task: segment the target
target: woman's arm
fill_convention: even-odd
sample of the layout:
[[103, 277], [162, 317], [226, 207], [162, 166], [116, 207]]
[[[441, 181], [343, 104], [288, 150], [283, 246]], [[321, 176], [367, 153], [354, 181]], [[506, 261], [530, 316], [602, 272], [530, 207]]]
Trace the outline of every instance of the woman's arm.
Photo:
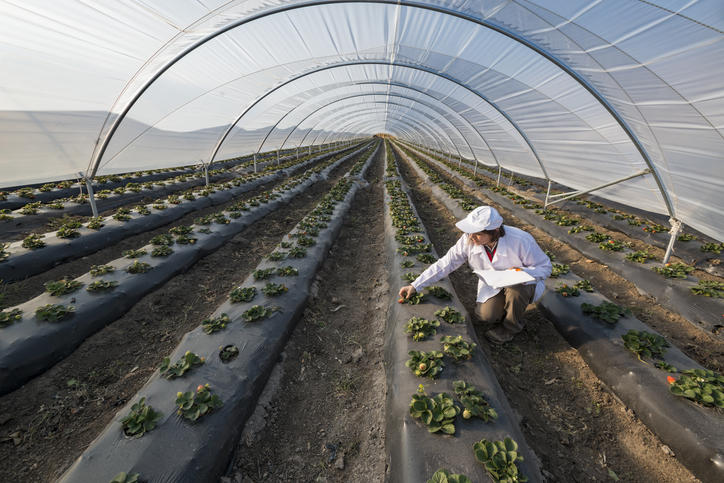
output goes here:
[[426, 286], [430, 285], [443, 278], [461, 266], [467, 259], [466, 247], [467, 239], [467, 235], [462, 235], [454, 246], [450, 248], [446, 254], [420, 274], [416, 280], [411, 284], [415, 291], [419, 291]]

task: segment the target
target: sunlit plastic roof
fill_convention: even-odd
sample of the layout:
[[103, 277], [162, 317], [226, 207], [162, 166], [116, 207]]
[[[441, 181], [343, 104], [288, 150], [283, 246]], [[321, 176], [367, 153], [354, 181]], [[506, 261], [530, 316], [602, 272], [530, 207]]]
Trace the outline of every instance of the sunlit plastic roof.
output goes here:
[[646, 174], [597, 192], [601, 197], [672, 216], [719, 240], [724, 239], [724, 35], [724, 4], [719, 0], [631, 0], [304, 1], [138, 0], [134, 1], [6, 0], [0, 3], [0, 57], [3, 71], [0, 94], [1, 186], [162, 167], [211, 161], [249, 153], [326, 142], [384, 132], [492, 166], [549, 179], [582, 190], [648, 170]]

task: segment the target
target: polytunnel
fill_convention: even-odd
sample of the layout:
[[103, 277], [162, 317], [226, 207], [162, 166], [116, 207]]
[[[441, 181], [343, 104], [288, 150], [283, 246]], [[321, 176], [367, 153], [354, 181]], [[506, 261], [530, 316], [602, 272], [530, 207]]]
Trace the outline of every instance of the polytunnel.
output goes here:
[[[724, 6], [720, 0], [199, 0], [180, 1], [8, 0], [0, 1], [0, 169], [0, 285], [44, 276], [68, 261], [219, 205], [234, 215], [216, 218], [247, 228], [272, 214], [276, 206], [296, 206], [301, 192], [353, 159], [386, 159], [378, 213], [389, 231], [398, 220], [384, 210], [400, 198], [423, 199], [409, 178], [393, 196], [390, 178], [421, 177], [433, 193], [430, 205], [460, 219], [481, 202], [496, 204], [515, 220], [571, 247], [590, 264], [597, 262], [636, 286], [626, 292], [649, 298], [713, 340], [690, 337], [698, 345], [720, 348], [724, 214]], [[9, 393], [71, 353], [74, 347], [112, 320], [102, 321], [104, 303], [73, 316], [96, 321], [66, 340], [50, 331], [43, 336], [66, 343], [45, 360], [14, 366], [10, 354], [32, 354], [41, 346], [17, 349], [30, 340], [24, 332], [0, 348], [0, 394]], [[569, 344], [590, 356], [611, 357], [613, 369], [586, 362], [628, 404], [633, 379], [621, 372], [618, 356], [596, 344], [610, 335], [557, 323]], [[722, 423], [704, 418], [676, 451], [698, 478], [714, 481], [724, 465], [723, 448], [698, 444], [706, 427]], [[197, 252], [137, 291], [139, 298], [223, 244], [179, 232], [182, 241]], [[660, 430], [665, 414], [647, 407], [661, 395], [643, 390], [637, 412], [647, 412], [646, 422], [667, 445], [677, 427]], [[402, 433], [386, 459], [425, 465], [413, 433]], [[98, 470], [94, 443], [63, 476], [64, 481], [83, 481], [86, 467]], [[671, 256], [692, 266], [670, 275], [685, 285], [660, 280], [654, 270], [667, 270]], [[538, 449], [521, 445], [527, 471], [541, 479]], [[387, 469], [386, 481], [419, 481], [432, 475]], [[602, 250], [623, 251], [610, 261], [589, 250], [586, 240]], [[544, 298], [545, 316], [555, 317], [562, 305]], [[421, 221], [435, 209], [427, 206], [411, 210]], [[236, 409], [231, 421], [244, 425], [247, 409]], [[270, 188], [249, 205], [237, 199]], [[251, 377], [249, 393], [259, 393], [264, 384]], [[292, 328], [301, 309], [286, 307]], [[0, 328], [16, 327], [8, 310]], [[657, 264], [655, 269], [631, 268], [632, 262]], [[159, 478], [186, 481], [172, 470]], [[276, 353], [260, 341], [255, 353]], [[218, 461], [203, 471], [219, 477]], [[405, 347], [390, 335], [385, 347]], [[704, 285], [704, 299], [687, 299]], [[194, 224], [213, 223], [207, 211]], [[92, 215], [82, 227], [70, 218]], [[523, 438], [518, 422], [511, 420], [512, 432]], [[96, 442], [115, 445], [104, 432]], [[483, 372], [479, 380], [496, 380], [492, 372]], [[123, 313], [138, 301], [129, 295]], [[558, 226], [540, 229], [541, 223], [553, 220]], [[605, 276], [593, 274], [590, 279], [607, 284]], [[390, 313], [414, 315], [394, 306]], [[676, 352], [677, 363], [692, 355]], [[239, 235], [229, 227], [224, 240]], [[618, 299], [621, 288], [604, 295]], [[275, 182], [289, 192], [270, 190]], [[399, 246], [391, 259], [408, 250]], [[171, 201], [153, 203], [162, 194]], [[450, 304], [464, 307], [455, 295]]]

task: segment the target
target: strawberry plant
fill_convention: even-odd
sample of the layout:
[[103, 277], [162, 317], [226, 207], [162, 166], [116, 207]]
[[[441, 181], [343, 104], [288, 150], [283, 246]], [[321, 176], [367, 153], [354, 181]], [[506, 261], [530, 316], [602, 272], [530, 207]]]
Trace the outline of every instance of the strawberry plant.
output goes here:
[[711, 253], [720, 254], [724, 248], [724, 243], [705, 243], [700, 246], [700, 250], [703, 252], [707, 252]]
[[161, 412], [156, 411], [150, 406], [145, 404], [145, 397], [142, 397], [138, 402], [132, 405], [131, 411], [126, 417], [121, 420], [122, 427], [125, 435], [128, 437], [140, 438], [147, 432], [155, 428], [158, 421], [162, 416]]
[[20, 209], [20, 213], [24, 215], [35, 215], [38, 213], [38, 209], [41, 205], [41, 203], [39, 202], [32, 202], [34, 203], [29, 203], [25, 205]]
[[610, 302], [605, 301], [597, 306], [587, 303], [583, 303], [581, 306], [584, 314], [590, 315], [595, 319], [603, 321], [614, 325], [618, 320], [620, 318], [630, 313], [630, 310]]
[[518, 452], [518, 444], [508, 436], [504, 440], [492, 442], [484, 439], [472, 445], [476, 460], [483, 464], [485, 468], [495, 482], [507, 483], [528, 482], [527, 478], [519, 472], [516, 462], [523, 461], [523, 457]]
[[417, 305], [426, 301], [426, 296], [424, 293], [416, 292], [408, 298], [406, 299], [401, 299], [402, 303], [406, 303], [412, 305]]
[[255, 280], [262, 280], [269, 279], [274, 273], [274, 268], [269, 268], [265, 269], [260, 269], [256, 270], [253, 272], [253, 276]]
[[653, 270], [666, 278], [687, 278], [688, 274], [692, 272], [695, 269], [693, 267], [686, 265], [682, 263], [668, 263], [663, 267], [654, 267]]
[[316, 242], [313, 238], [304, 236], [299, 236], [297, 239], [297, 244], [301, 246], [307, 246], [305, 247], [313, 246], [317, 243]]
[[631, 218], [628, 218], [627, 221], [629, 225], [634, 226], [639, 226], [643, 224], [643, 222], [639, 219], [635, 217]]
[[120, 284], [116, 281], [97, 280], [91, 283], [85, 288], [89, 292], [98, 292], [111, 290]]
[[578, 224], [578, 220], [576, 219], [571, 218], [565, 215], [560, 215], [555, 221], [556, 224], [560, 226], [572, 226]]
[[20, 197], [27, 199], [35, 199], [34, 189], [29, 187], [23, 187], [25, 188], [18, 189], [15, 194]]
[[299, 274], [298, 269], [295, 268], [291, 266], [287, 266], [283, 267], [279, 267], [276, 272], [277, 275], [284, 276], [296, 276]]
[[207, 334], [211, 334], [219, 331], [225, 329], [226, 325], [230, 322], [230, 320], [227, 314], [221, 314], [223, 315], [214, 318], [210, 318], [206, 319], [202, 322], [202, 327], [203, 331]]
[[165, 356], [159, 369], [160, 375], [169, 380], [184, 376], [184, 374], [194, 368], [202, 365], [205, 361], [205, 359], [190, 351], [186, 351], [182, 357], [172, 365], [169, 357]]
[[622, 241], [609, 239], [607, 242], [601, 243], [599, 245], [599, 249], [607, 251], [614, 251], [618, 252], [622, 251], [626, 246]]
[[560, 276], [560, 275], [564, 275], [568, 273], [570, 269], [569, 265], [565, 264], [552, 263], [552, 271], [550, 277], [552, 278], [556, 278]]
[[589, 225], [577, 225], [575, 226], [574, 226], [570, 229], [568, 231], [569, 234], [573, 234], [582, 232], [587, 231], [594, 231], [594, 228]]
[[406, 322], [405, 333], [412, 334], [413, 340], [418, 341], [424, 340], [428, 337], [432, 336], [436, 334], [436, 328], [440, 326], [440, 322], [436, 320], [430, 320], [418, 317], [413, 317]]
[[194, 219], [194, 224], [199, 225], [210, 225], [213, 221], [212, 215], [206, 215], [208, 216], [198, 217]]
[[197, 386], [196, 392], [181, 392], [177, 393], [176, 405], [178, 405], [177, 414], [193, 422], [197, 421], [199, 418], [208, 414], [214, 410], [224, 406], [218, 395], [212, 394], [209, 384]]
[[227, 345], [225, 346], [220, 346], [219, 351], [220, 349], [219, 356], [223, 363], [228, 363], [239, 355], [239, 349], [234, 345]]
[[669, 373], [674, 373], [678, 372], [678, 369], [674, 366], [664, 361], [658, 361], [653, 365], [659, 369]]
[[22, 243], [22, 247], [33, 250], [42, 248], [46, 246], [46, 243], [42, 239], [44, 235], [35, 234], [31, 234], [24, 239]]
[[644, 225], [643, 231], [650, 233], [660, 233], [668, 231], [666, 230], [668, 229], [664, 226], [659, 224], [653, 223], [651, 223], [645, 226]]
[[461, 380], [453, 382], [454, 391], [463, 407], [462, 415], [464, 419], [469, 419], [476, 416], [486, 422], [497, 419], [498, 415], [494, 408], [491, 407], [484, 394], [473, 386]]
[[138, 258], [147, 254], [147, 251], [143, 249], [138, 249], [136, 250], [127, 250], [122, 252], [122, 255], [127, 258], [131, 259], [136, 258]]
[[192, 201], [196, 199], [195, 195], [191, 192], [188, 192], [183, 195], [183, 198], [188, 201]]
[[588, 241], [592, 242], [599, 243], [606, 241], [610, 239], [610, 236], [606, 234], [602, 234], [597, 232], [594, 232], [589, 234], [585, 237]]
[[151, 254], [152, 257], [164, 257], [168, 256], [174, 252], [174, 251], [170, 246], [166, 245], [161, 245], [163, 246], [157, 246], [152, 249]]
[[557, 286], [555, 290], [564, 297], [576, 297], [580, 295], [580, 291], [577, 287], [573, 286], [573, 287], [566, 284], [562, 284]]
[[625, 258], [630, 261], [645, 264], [647, 260], [656, 258], [654, 255], [649, 253], [648, 250], [639, 250], [635, 251], [625, 254]]
[[594, 291], [593, 286], [592, 288], [591, 282], [585, 279], [583, 279], [575, 283], [574, 287], [589, 293]]
[[70, 222], [63, 225], [56, 231], [56, 237], [66, 239], [76, 238], [80, 236], [80, 233], [77, 228], [81, 226], [80, 222]]
[[86, 225], [87, 228], [95, 230], [99, 230], [105, 225], [103, 222], [103, 218], [101, 217], [92, 217]]
[[169, 195], [166, 200], [169, 204], [177, 205], [181, 203], [181, 202], [180, 198], [176, 195]]
[[697, 239], [696, 235], [681, 232], [677, 237], [677, 240], [681, 242], [689, 242], [689, 241]]
[[46, 282], [44, 285], [46, 292], [53, 296], [61, 296], [75, 291], [82, 287], [83, 283], [78, 281], [66, 279], [62, 279], [57, 281], [51, 282]]
[[145, 205], [137, 205], [134, 210], [139, 214], [143, 216], [147, 216], [151, 214], [151, 212], [149, 208]]
[[677, 396], [681, 396], [696, 402], [705, 406], [712, 406], [720, 409], [724, 408], [724, 376], [710, 370], [700, 369], [683, 370], [680, 378], [671, 384], [670, 391]]
[[0, 221], [5, 221], [12, 220], [13, 218], [9, 209], [0, 209]]
[[291, 248], [289, 252], [289, 257], [292, 258], [302, 258], [306, 257], [306, 249], [301, 247], [296, 246], [292, 248]]
[[438, 286], [432, 286], [428, 288], [427, 289], [428, 293], [439, 299], [451, 299], [452, 295], [442, 287]]
[[125, 222], [130, 220], [131, 218], [129, 209], [124, 207], [120, 207], [122, 208], [118, 208], [116, 212], [113, 216], [114, 219], [118, 221]]
[[279, 251], [275, 251], [268, 255], [267, 258], [272, 261], [278, 261], [282, 260], [287, 257], [288, 253], [287, 252]]
[[415, 419], [419, 419], [427, 426], [430, 433], [434, 433], [440, 431], [447, 434], [455, 434], [454, 420], [461, 410], [455, 405], [451, 396], [445, 393], [440, 393], [433, 398], [428, 396], [424, 391], [423, 385], [420, 385], [416, 394], [413, 395], [410, 405], [410, 415]]
[[442, 309], [435, 311], [434, 315], [439, 318], [450, 324], [460, 323], [464, 323], [465, 319], [463, 315], [450, 306], [447, 306]]
[[443, 353], [448, 356], [453, 358], [456, 361], [462, 361], [471, 359], [473, 351], [477, 346], [475, 343], [465, 341], [462, 336], [458, 335], [457, 337], [449, 336], [445, 336], [441, 337], [441, 342], [443, 346]]
[[282, 284], [278, 284], [270, 282], [265, 285], [262, 289], [262, 292], [267, 296], [271, 297], [280, 295], [288, 291], [288, 288]]
[[408, 272], [401, 277], [402, 279], [403, 280], [408, 282], [411, 283], [419, 277], [419, 274]]
[[421, 352], [423, 351], [409, 351], [408, 354], [411, 358], [406, 361], [406, 365], [416, 376], [421, 377], [437, 378], [444, 368], [443, 353], [439, 351]]
[[10, 253], [6, 250], [8, 246], [8, 244], [4, 243], [0, 243], [0, 262], [4, 261], [5, 260], [9, 257]]
[[150, 241], [151, 244], [155, 246], [169, 246], [174, 244], [174, 237], [169, 234], [160, 234], [153, 237]]
[[213, 222], [219, 224], [228, 224], [230, 223], [230, 219], [226, 218], [226, 216], [222, 213], [217, 213], [213, 215]]
[[92, 265], [90, 270], [90, 274], [95, 277], [110, 273], [114, 271], [115, 270], [113, 266], [109, 265]]
[[426, 483], [472, 483], [472, 480], [466, 476], [461, 474], [453, 474], [449, 471], [445, 469], [438, 469]]
[[187, 235], [193, 232], [193, 226], [180, 225], [179, 226], [173, 227], [169, 229], [169, 233], [173, 235]]
[[405, 268], [410, 268], [414, 266], [416, 264], [412, 261], [410, 260], [406, 260], [400, 263], [400, 267], [404, 269]]
[[236, 287], [231, 291], [229, 296], [232, 303], [242, 303], [249, 302], [254, 299], [257, 293], [256, 287]]
[[693, 294], [716, 298], [724, 298], [724, 282], [715, 281], [699, 280], [698, 285], [690, 289]]
[[160, 202], [153, 204], [152, 207], [157, 210], [163, 210], [167, 209], [167, 207], [163, 202]]
[[22, 310], [15, 308], [13, 309], [0, 311], [0, 328], [5, 328], [22, 319]]
[[150, 264], [136, 260], [134, 263], [127, 267], [126, 270], [129, 273], [133, 274], [146, 273], [152, 268]]
[[192, 245], [196, 243], [197, 239], [197, 238], [188, 236], [190, 235], [178, 235], [175, 240], [176, 243], [182, 245], [187, 245], [191, 244]]
[[426, 253], [421, 253], [416, 256], [417, 260], [423, 263], [430, 264], [431, 264], [437, 261], [437, 260], [432, 254]]
[[636, 354], [639, 360], [643, 361], [642, 357], [651, 358], [662, 358], [669, 344], [663, 336], [645, 331], [637, 331], [632, 329], [625, 334], [621, 336], [624, 341], [624, 345], [627, 349]]
[[292, 244], [290, 242], [286, 242], [282, 241], [279, 246], [284, 249], [288, 249], [291, 248]]
[[75, 310], [75, 306], [65, 306], [61, 304], [48, 304], [41, 307], [37, 308], [35, 314], [38, 319], [49, 322], [55, 322], [63, 320], [71, 316]]
[[243, 319], [248, 322], [252, 322], [264, 319], [270, 316], [274, 311], [272, 308], [265, 307], [258, 305], [254, 305], [243, 313], [242, 316]]

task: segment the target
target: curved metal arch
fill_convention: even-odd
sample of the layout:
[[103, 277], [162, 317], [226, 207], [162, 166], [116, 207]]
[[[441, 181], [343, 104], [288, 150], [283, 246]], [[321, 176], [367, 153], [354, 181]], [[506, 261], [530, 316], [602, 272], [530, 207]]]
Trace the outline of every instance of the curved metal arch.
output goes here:
[[[273, 15], [302, 8], [334, 4], [355, 3], [366, 3], [396, 5], [427, 10], [448, 15], [468, 21], [497, 32], [529, 48], [554, 64], [574, 79], [594, 97], [614, 118], [640, 153], [652, 173], [664, 200], [668, 211], [672, 218], [676, 218], [673, 204], [657, 169], [644, 146], [627, 122], [599, 91], [586, 79], [563, 61], [534, 43], [510, 30], [483, 19], [479, 19], [441, 6], [423, 4], [408, 0], [317, 0], [299, 4], [280, 6], [233, 22], [220, 28], [188, 46], [156, 71], [126, 104], [124, 108], [114, 120], [106, 135], [102, 133], [105, 123], [99, 134], [100, 147], [92, 154], [89, 177], [95, 176], [98, 164], [118, 126], [145, 91], [165, 72], [191, 52], [213, 39], [231, 30], [251, 22]], [[540, 165], [547, 179], [550, 180], [542, 164]]]
[[[428, 116], [423, 112], [413, 108], [401, 104], [382, 101], [376, 101], [375, 104], [390, 104], [400, 106], [416, 112], [419, 112], [429, 119], [433, 123], [435, 122], [435, 118]], [[447, 132], [443, 128], [443, 131], [452, 144], [454, 149], [457, 151], [459, 156], [461, 155], [458, 149]], [[317, 141], [321, 135], [326, 131], [321, 128], [317, 134], [312, 142], [313, 145], [317, 143]], [[427, 126], [429, 130], [433, 130], [432, 123], [429, 127], [426, 123], [422, 123], [418, 120], [415, 121], [421, 124]], [[331, 132], [326, 132], [324, 141], [333, 133]], [[385, 114], [389, 115], [389, 111], [385, 111]], [[328, 118], [325, 122], [330, 120]]]
[[[427, 122], [422, 122], [418, 120], [419, 124], [425, 127], [429, 134], [436, 138], [436, 143], [438, 147], [445, 146], [451, 146], [456, 149], [457, 149], [455, 145], [447, 132], [443, 130], [439, 133], [432, 125], [428, 125]], [[318, 121], [310, 130], [309, 129], [300, 143], [300, 147], [306, 138], [320, 123], [323, 124], [331, 120], [335, 122], [340, 115], [337, 113], [333, 113], [331, 119], [327, 117]], [[360, 112], [365, 114], [372, 113], [378, 113], [381, 111], [361, 110]], [[315, 138], [315, 141], [321, 133], [320, 131]], [[389, 111], [384, 113], [389, 115]], [[445, 138], [447, 138], [447, 142], [444, 142]], [[311, 145], [316, 144], [313, 141]], [[347, 113], [342, 114], [347, 116]], [[415, 125], [409, 124], [413, 126]]]
[[[473, 123], [442, 100], [421, 89], [400, 83], [387, 81], [348, 81], [333, 84], [335, 89], [344, 87], [360, 85], [383, 85], [396, 87], [410, 90], [423, 95], [446, 107], [452, 113], [467, 124], [471, 130], [477, 134], [490, 153], [497, 166], [501, 166], [492, 148], [485, 138]], [[301, 102], [288, 111], [272, 126], [264, 137], [258, 148], [257, 152], [261, 152], [264, 144], [272, 133], [284, 119], [299, 108], [305, 105], [315, 98], [311, 98]], [[479, 162], [472, 148], [471, 153], [475, 161]], [[387, 93], [384, 95], [391, 95]]]

